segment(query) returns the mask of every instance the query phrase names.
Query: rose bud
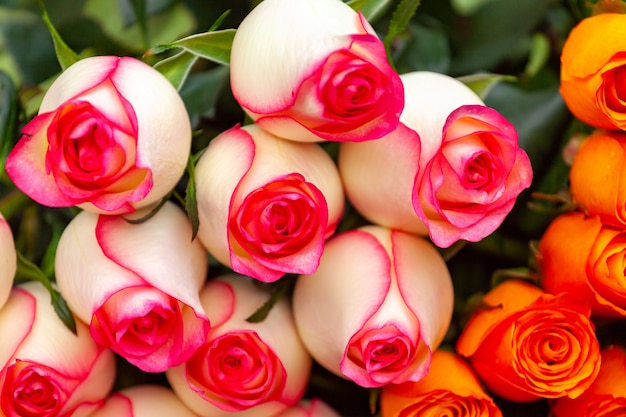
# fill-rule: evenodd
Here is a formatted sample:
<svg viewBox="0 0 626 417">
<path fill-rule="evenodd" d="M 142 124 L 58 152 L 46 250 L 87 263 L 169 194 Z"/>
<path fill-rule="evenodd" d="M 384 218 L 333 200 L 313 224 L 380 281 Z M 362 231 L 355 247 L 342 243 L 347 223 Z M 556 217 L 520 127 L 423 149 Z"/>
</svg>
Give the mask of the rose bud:
<svg viewBox="0 0 626 417">
<path fill-rule="evenodd" d="M 490 397 L 484 392 L 480 382 L 470 366 L 461 358 L 451 352 L 438 349 L 433 355 L 430 369 L 425 377 L 418 382 L 406 382 L 398 385 L 392 384 L 382 387 L 380 398 L 382 417 L 428 416 L 498 417 L 502 417 L 502 413 Z"/>
<path fill-rule="evenodd" d="M 623 78 L 626 73 L 626 58 L 623 53 L 626 48 L 626 15 L 614 13 L 603 13 L 581 20 L 571 31 L 563 47 L 561 57 L 561 79 L 560 92 L 570 111 L 578 118 L 589 125 L 599 128 L 626 130 L 626 96 L 621 87 Z"/>
<path fill-rule="evenodd" d="M 197 415 L 187 408 L 173 392 L 173 391 L 165 387 L 156 385 L 137 385 L 112 394 L 98 410 L 88 417 L 147 417 L 164 416 L 187 417 L 197 417 Z"/>
<path fill-rule="evenodd" d="M 7 302 L 0 311 L 0 338 L 2 345 L 0 380 L 0 416 L 27 416 L 50 417 L 63 416 L 84 417 L 90 414 L 95 406 L 107 396 L 113 385 L 115 374 L 115 359 L 111 351 L 97 345 L 90 335 L 87 326 L 79 321 L 76 322 L 76 334 L 72 333 L 57 316 L 52 305 L 49 292 L 39 282 L 29 282 L 14 287 Z"/>
<path fill-rule="evenodd" d="M 330 156 L 317 144 L 288 141 L 278 138 L 251 124 L 242 128 L 235 127 L 221 134 L 211 142 L 199 160 L 195 172 L 200 225 L 198 235 L 207 250 L 219 261 L 239 273 L 267 282 L 275 281 L 287 273 L 312 273 L 317 268 L 325 240 L 333 233 L 343 213 L 344 199 L 340 176 Z"/>
<path fill-rule="evenodd" d="M 542 274 L 541 286 L 547 292 L 553 294 L 568 292 L 588 302 L 591 307 L 593 317 L 626 317 L 626 292 L 625 273 L 626 267 L 624 256 L 626 249 L 626 234 L 624 230 L 602 225 L 598 216 L 586 217 L 583 213 L 573 212 L 558 216 L 547 228 L 539 243 L 539 267 Z"/>
<path fill-rule="evenodd" d="M 302 400 L 296 405 L 290 407 L 275 417 L 341 417 L 339 414 L 323 401 L 317 398 L 310 400 Z"/>
<path fill-rule="evenodd" d="M 231 87 L 235 98 L 253 120 L 265 129 L 277 136 L 298 141 L 361 141 L 379 138 L 395 129 L 404 104 L 404 93 L 399 76 L 389 65 L 383 44 L 364 17 L 339 0 L 265 0 L 253 9 L 241 23 L 233 40 L 230 62 Z"/>
<path fill-rule="evenodd" d="M 201 292 L 201 302 L 213 324 L 204 344 L 182 365 L 170 369 L 165 373 L 170 385 L 186 405 L 200 415 L 213 417 L 226 416 L 252 416 L 256 417 L 273 416 L 300 400 L 306 387 L 312 363 L 311 358 L 298 337 L 288 301 L 284 298 L 278 301 L 264 320 L 253 323 L 245 320 L 267 301 L 268 295 L 254 280 L 233 273 L 210 280 Z"/>
<path fill-rule="evenodd" d="M 618 132 L 594 131 L 580 146 L 574 157 L 569 176 L 571 193 L 575 202 L 584 207 L 585 212 L 592 215 L 598 214 L 604 223 L 622 228 L 626 227 L 626 183 L 621 182 L 626 176 L 626 133 Z"/>
<path fill-rule="evenodd" d="M 626 378 L 626 352 L 623 347 L 613 345 L 606 348 L 601 352 L 601 364 L 598 376 L 587 390 L 575 399 L 567 398 L 559 398 L 552 403 L 551 412 L 554 417 L 606 417 L 626 415 L 626 386 L 623 382 Z"/>
<path fill-rule="evenodd" d="M 293 307 L 298 331 L 305 345 L 316 361 L 330 371 L 367 388 L 418 380 L 425 376 L 431 361 L 431 354 L 440 344 L 447 330 L 452 316 L 453 296 L 452 284 L 446 264 L 432 245 L 423 239 L 407 233 L 376 226 L 366 226 L 342 233 L 328 241 L 318 270 L 313 274 L 300 276 L 296 284 L 293 297 Z"/>
<path fill-rule="evenodd" d="M 12 232 L 10 226 L 0 212 L 0 309 L 4 305 L 9 297 L 15 276 L 17 265 L 17 256 Z"/>
<path fill-rule="evenodd" d="M 119 216 L 99 215 L 83 211 L 74 218 L 65 229 L 58 244 L 55 262 L 56 277 L 59 288 L 71 310 L 82 320 L 90 325 L 91 334 L 99 344 L 109 347 L 134 365 L 147 372 L 161 372 L 186 360 L 204 342 L 209 326 L 209 321 L 199 302 L 199 291 L 205 280 L 207 269 L 207 256 L 199 241 L 191 239 L 192 227 L 183 211 L 169 201 L 149 219 L 139 224 L 131 224 Z"/>
<path fill-rule="evenodd" d="M 110 214 L 131 212 L 156 202 L 172 189 L 184 173 L 191 145 L 191 128 L 185 106 L 174 87 L 158 71 L 136 59 L 128 57 L 98 56 L 80 60 L 62 73 L 53 83 L 43 98 L 38 115 L 24 127 L 22 137 L 7 158 L 6 171 L 17 187 L 38 203 L 52 207 L 65 207 L 77 205 L 86 210 Z"/>
<path fill-rule="evenodd" d="M 479 98 L 466 86 L 452 77 L 430 72 L 414 72 L 401 76 L 405 87 L 407 100 L 398 129 L 377 141 L 341 144 L 338 164 L 348 198 L 360 213 L 374 223 L 419 234 L 429 234 L 432 241 L 439 247 L 448 247 L 460 239 L 476 242 L 497 229 L 512 208 L 519 193 L 530 185 L 532 173 L 528 155 L 519 147 L 515 128 L 495 110 L 483 105 Z"/>
<path fill-rule="evenodd" d="M 577 397 L 588 388 L 598 374 L 600 362 L 599 345 L 594 332 L 594 327 L 589 319 L 590 309 L 587 304 L 567 293 L 556 295 L 547 294 L 537 287 L 519 280 L 510 280 L 502 283 L 487 293 L 484 298 L 485 308 L 475 312 L 458 339 L 457 346 L 458 354 L 469 359 L 473 368 L 484 383 L 493 393 L 514 402 L 528 402 L 542 398 Z"/>
</svg>

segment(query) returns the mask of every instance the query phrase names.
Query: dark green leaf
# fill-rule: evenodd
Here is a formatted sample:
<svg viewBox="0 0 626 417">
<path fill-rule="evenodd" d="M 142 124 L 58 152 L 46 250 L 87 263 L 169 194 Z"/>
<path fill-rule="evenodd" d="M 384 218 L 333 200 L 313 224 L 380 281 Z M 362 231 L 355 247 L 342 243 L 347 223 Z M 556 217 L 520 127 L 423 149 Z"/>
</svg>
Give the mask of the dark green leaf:
<svg viewBox="0 0 626 417">
<path fill-rule="evenodd" d="M 49 291 L 53 307 L 58 316 L 69 330 L 76 335 L 76 325 L 74 317 L 62 296 L 53 286 L 49 277 L 42 272 L 36 265 L 21 255 L 21 253 L 17 251 L 17 266 L 16 279 L 23 279 L 37 281 L 44 285 L 45 288 Z"/>
<path fill-rule="evenodd" d="M 177 90 L 180 90 L 184 84 L 188 76 L 191 69 L 197 60 L 198 57 L 183 49 L 182 51 L 155 64 L 154 67 L 156 69 L 168 79 Z"/>
<path fill-rule="evenodd" d="M 62 69 L 64 70 L 79 60 L 78 55 L 68 47 L 55 28 L 50 20 L 42 0 L 38 0 L 42 11 L 42 17 L 52 37 L 57 58 Z"/>
<path fill-rule="evenodd" d="M 192 240 L 196 239 L 199 227 L 199 219 L 196 195 L 195 178 L 195 162 L 194 157 L 190 154 L 187 165 L 188 180 L 185 197 L 185 208 L 192 227 Z"/>
<path fill-rule="evenodd" d="M 215 118 L 215 111 L 218 99 L 223 91 L 228 90 L 228 79 L 229 71 L 227 66 L 218 66 L 210 70 L 197 72 L 190 75 L 181 89 L 180 94 L 186 106 L 192 125 L 196 125 L 200 122 L 202 118 Z"/>
<path fill-rule="evenodd" d="M 135 21 L 129 22 L 127 13 L 110 0 L 85 0 L 84 15 L 98 25 L 105 34 L 116 43 L 131 51 L 138 53 L 145 51 L 146 47 L 139 21 L 135 15 Z M 146 18 L 146 31 L 149 36 L 150 45 L 168 42 L 172 39 L 176 39 L 191 32 L 196 23 L 193 16 L 183 1 L 170 2 L 161 2 L 147 1 L 145 10 Z"/>
<path fill-rule="evenodd" d="M 547 63 L 550 57 L 551 49 L 550 40 L 543 34 L 537 33 L 532 36 L 532 44 L 527 64 L 523 73 L 528 77 L 534 77 Z"/>
<path fill-rule="evenodd" d="M 158 212 L 169 199 L 171 195 L 171 191 L 170 193 L 161 199 L 157 205 L 152 208 L 149 212 L 141 217 L 135 218 L 131 218 L 123 217 L 126 222 L 130 224 L 139 224 L 143 223 L 147 221 L 157 214 Z"/>
<path fill-rule="evenodd" d="M 518 80 L 515 76 L 509 75 L 485 73 L 476 74 L 458 77 L 456 78 L 462 82 L 475 92 L 483 101 L 495 85 L 501 81 L 514 82 Z"/>
<path fill-rule="evenodd" d="M 398 35 L 407 27 L 421 2 L 421 0 L 401 0 L 399 4 L 392 15 L 389 25 L 388 31 L 384 39 L 384 43 L 390 57 L 391 44 L 396 37 Z"/>
<path fill-rule="evenodd" d="M 414 21 L 409 24 L 406 29 L 406 36 L 399 36 L 394 43 L 393 60 L 399 73 L 404 73 L 416 71 L 430 71 L 442 73 L 448 73 L 451 61 L 451 49 L 447 35 L 442 25 L 434 19 L 427 16 L 422 16 L 418 21 Z"/>
<path fill-rule="evenodd" d="M 211 26 L 208 30 L 208 32 L 215 31 L 219 28 L 230 13 L 230 10 L 227 10 L 223 13 L 221 14 Z"/>
<path fill-rule="evenodd" d="M 499 0 L 486 3 L 454 28 L 458 31 L 453 38 L 457 41 L 453 46 L 457 52 L 452 62 L 451 73 L 455 75 L 464 75 L 480 71 L 487 71 L 505 60 L 522 60 L 527 57 L 531 43 L 531 35 L 545 17 L 547 9 L 554 5 L 557 0 L 536 0 L 514 1 Z"/>
<path fill-rule="evenodd" d="M 485 4 L 495 0 L 451 0 L 451 4 L 456 12 L 462 15 L 471 15 L 479 9 Z"/>
<path fill-rule="evenodd" d="M 356 11 L 358 11 L 362 13 L 366 20 L 371 23 L 375 22 L 377 20 L 388 11 L 392 4 L 393 4 L 394 0 L 351 0 L 346 3 Z"/>
<path fill-rule="evenodd" d="M 149 44 L 149 39 L 147 26 L 146 13 L 146 0 L 130 0 L 131 5 L 139 28 L 140 34 L 143 44 L 142 49 L 147 49 Z"/>
<path fill-rule="evenodd" d="M 0 64 L 5 69 L 10 70 L 16 84 L 27 86 L 35 85 L 59 72 L 60 68 L 54 49 L 54 45 L 49 32 L 41 17 L 39 10 L 33 11 L 21 9 L 7 9 L 0 7 L 0 55 L 6 54 L 3 58 L 8 62 Z"/>
<path fill-rule="evenodd" d="M 275 304 L 292 288 L 295 283 L 294 277 L 287 277 L 287 276 L 280 279 L 277 284 L 267 301 L 250 316 L 246 320 L 247 322 L 254 323 L 262 322 L 268 315 Z"/>
<path fill-rule="evenodd" d="M 5 170 L 4 170 L 6 158 L 13 145 L 13 141 L 17 133 L 18 117 L 18 99 L 17 90 L 10 77 L 4 72 L 0 70 L 0 177 L 4 176 Z"/>
<path fill-rule="evenodd" d="M 177 48 L 181 48 L 199 57 L 221 64 L 228 65 L 230 61 L 230 53 L 235 33 L 235 29 L 226 29 L 218 31 L 207 32 L 190 36 L 171 43 L 158 45 L 147 51 L 143 56 L 149 56 L 161 53 L 170 49 Z"/>
</svg>

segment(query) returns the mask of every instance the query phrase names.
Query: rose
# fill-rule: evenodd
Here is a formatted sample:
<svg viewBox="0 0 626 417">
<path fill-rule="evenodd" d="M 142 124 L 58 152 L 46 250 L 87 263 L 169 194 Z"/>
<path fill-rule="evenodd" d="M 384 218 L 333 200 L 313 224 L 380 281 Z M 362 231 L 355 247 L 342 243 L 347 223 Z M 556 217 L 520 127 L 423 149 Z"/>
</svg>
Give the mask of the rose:
<svg viewBox="0 0 626 417">
<path fill-rule="evenodd" d="M 340 177 L 332 160 L 319 145 L 281 140 L 254 125 L 241 128 L 235 127 L 223 133 L 212 141 L 199 160 L 195 172 L 200 225 L 198 235 L 202 243 L 215 258 L 235 271 L 266 282 L 275 281 L 286 273 L 311 273 L 317 268 L 325 240 L 333 233 L 343 213 L 344 199 Z"/>
<path fill-rule="evenodd" d="M 494 393 L 509 400 L 519 402 L 532 401 L 542 398 L 577 397 L 589 387 L 598 373 L 600 362 L 599 345 L 594 332 L 594 327 L 589 318 L 590 310 L 587 304 L 566 293 L 555 295 L 547 294 L 537 287 L 522 281 L 510 280 L 498 285 L 485 295 L 484 302 L 488 307 L 475 312 L 459 337 L 456 348 L 460 355 L 469 359 L 473 368 L 487 387 Z"/>
<path fill-rule="evenodd" d="M 88 417 L 146 417 L 165 416 L 188 417 L 198 417 L 192 411 L 187 408 L 171 390 L 162 386 L 154 385 L 137 385 L 112 394 L 98 410 Z"/>
<path fill-rule="evenodd" d="M 13 236 L 10 226 L 0 213 L 0 309 L 4 305 L 9 297 L 16 271 L 17 265 L 17 256 L 14 243 Z"/>
<path fill-rule="evenodd" d="M 232 44 L 230 64 L 231 87 L 235 98 L 256 123 L 277 136 L 299 141 L 359 141 L 376 139 L 395 129 L 404 103 L 402 84 L 398 76 L 388 64 L 384 47 L 367 21 L 340 0 L 267 0 L 254 8 L 240 24 Z"/>
<path fill-rule="evenodd" d="M 441 343 L 451 319 L 453 299 L 452 286 L 448 270 L 442 258 L 430 243 L 420 238 L 400 231 L 374 226 L 366 226 L 337 235 L 328 241 L 318 269 L 314 274 L 299 276 L 294 290 L 293 309 L 299 334 L 314 359 L 327 369 L 364 387 L 379 387 L 386 384 L 420 380 L 427 373 L 431 358 L 431 353 Z"/>
<path fill-rule="evenodd" d="M 626 134 L 619 132 L 610 132 L 599 130 L 591 134 L 579 147 L 574 157 L 570 172 L 570 190 L 575 202 L 583 206 L 587 213 L 599 215 L 604 223 L 620 227 L 626 227 L 626 185 L 622 180 L 626 175 Z"/>
<path fill-rule="evenodd" d="M 538 262 L 542 275 L 541 286 L 548 293 L 557 294 L 561 292 L 568 292 L 584 300 L 590 304 L 593 316 L 606 317 L 626 317 L 626 295 L 624 251 L 626 250 L 626 234 L 624 230 L 603 225 L 598 216 L 587 217 L 582 213 L 572 212 L 558 217 L 551 222 L 540 240 Z"/>
<path fill-rule="evenodd" d="M 106 397 L 112 387 L 115 376 L 115 360 L 111 351 L 98 346 L 91 337 L 86 326 L 78 320 L 75 335 L 60 320 L 53 309 L 49 293 L 40 283 L 30 282 L 15 286 L 7 302 L 0 311 L 0 339 L 2 343 L 2 352 L 0 356 L 0 415 L 8 417 L 27 416 L 54 417 L 82 417 L 88 415 L 96 405 Z"/>
<path fill-rule="evenodd" d="M 607 417 L 623 415 L 626 413 L 626 387 L 622 382 L 626 376 L 626 352 L 623 347 L 613 345 L 604 349 L 601 354 L 601 364 L 598 376 L 587 390 L 575 399 L 567 398 L 560 398 L 554 401 L 551 408 L 552 414 L 556 417 Z"/>
<path fill-rule="evenodd" d="M 268 294 L 246 277 L 230 274 L 210 280 L 201 292 L 201 302 L 213 324 L 204 344 L 182 365 L 169 369 L 166 373 L 167 378 L 176 393 L 196 413 L 213 417 L 234 415 L 260 417 L 274 415 L 298 402 L 304 393 L 311 367 L 311 358 L 298 337 L 289 305 L 286 299 L 282 299 L 275 304 L 267 317 L 259 322 L 250 322 L 246 320 L 255 310 L 266 302 Z"/>
<path fill-rule="evenodd" d="M 340 415 L 323 401 L 316 398 L 309 400 L 303 400 L 296 405 L 290 407 L 283 412 L 277 415 L 276 417 L 341 417 Z"/>
<path fill-rule="evenodd" d="M 428 233 L 435 244 L 446 248 L 460 239 L 478 241 L 498 228 L 512 208 L 519 193 L 530 185 L 532 174 L 529 158 L 518 145 L 515 128 L 496 111 L 483 105 L 479 98 L 467 87 L 451 77 L 430 72 L 414 72 L 402 76 L 406 91 L 407 101 L 398 129 L 380 140 L 361 143 L 341 143 L 339 158 L 339 167 L 348 198 L 359 212 L 375 223 L 420 234 Z"/>
<path fill-rule="evenodd" d="M 64 207 L 76 205 L 91 211 L 111 213 L 125 213 L 154 203 L 171 190 L 183 174 L 190 149 L 191 137 L 190 122 L 182 100 L 168 80 L 150 66 L 130 57 L 99 56 L 80 60 L 65 71 L 55 81 L 44 96 L 38 115 L 23 128 L 24 135 L 7 158 L 6 166 L 7 174 L 22 191 L 40 204 L 53 207 Z"/>
<path fill-rule="evenodd" d="M 561 52 L 561 79 L 560 92 L 570 111 L 578 118 L 584 122 L 598 128 L 626 130 L 626 94 L 621 87 L 621 82 L 626 72 L 626 58 L 623 52 L 626 48 L 626 41 L 624 37 L 624 28 L 626 24 L 626 15 L 614 13 L 603 13 L 582 20 L 571 30 Z"/>
<path fill-rule="evenodd" d="M 91 334 L 99 344 L 109 347 L 131 363 L 148 372 L 161 372 L 184 361 L 204 342 L 209 326 L 209 321 L 199 302 L 199 291 L 206 277 L 207 267 L 206 253 L 199 242 L 191 239 L 192 233 L 191 226 L 183 211 L 169 201 L 151 219 L 139 224 L 130 224 L 123 217 L 99 215 L 83 211 L 72 220 L 63 232 L 58 245 L 55 262 L 56 279 L 60 290 L 71 310 L 82 320 L 90 324 Z"/>
<path fill-rule="evenodd" d="M 431 238 L 439 247 L 447 247 L 460 239 L 476 242 L 496 230 L 513 207 L 518 195 L 531 184 L 532 172 L 530 161 L 524 150 L 518 147 L 517 134 L 514 127 L 494 109 L 478 105 L 469 105 L 460 107 L 449 115 L 444 126 L 441 148 L 424 167 L 423 176 L 413 194 L 413 205 L 418 216 L 427 224 Z"/>
<path fill-rule="evenodd" d="M 406 101 L 397 129 L 379 140 L 357 143 L 340 143 L 338 165 L 348 199 L 361 214 L 373 223 L 422 235 L 428 234 L 428 230 L 423 222 L 417 215 L 413 205 L 413 191 L 417 186 L 422 169 L 441 146 L 442 132 L 446 117 L 455 109 L 464 104 L 483 104 L 479 97 L 470 89 L 458 80 L 438 73 L 422 71 L 401 75 L 404 86 Z"/>
<path fill-rule="evenodd" d="M 439 415 L 443 416 L 452 415 L 471 417 L 502 417 L 502 413 L 490 397 L 484 392 L 478 379 L 469 365 L 461 358 L 449 351 L 437 350 L 433 355 L 430 369 L 425 377 L 418 382 L 407 382 L 397 385 L 392 384 L 382 387 L 380 398 L 382 417 L 401 417 Z"/>
</svg>

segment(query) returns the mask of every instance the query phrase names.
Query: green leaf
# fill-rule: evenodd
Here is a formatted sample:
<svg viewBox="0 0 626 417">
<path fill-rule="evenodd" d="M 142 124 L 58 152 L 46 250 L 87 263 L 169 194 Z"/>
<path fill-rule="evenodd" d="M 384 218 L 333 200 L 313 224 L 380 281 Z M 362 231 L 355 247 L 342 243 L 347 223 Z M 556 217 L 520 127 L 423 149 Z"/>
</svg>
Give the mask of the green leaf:
<svg viewBox="0 0 626 417">
<path fill-rule="evenodd" d="M 185 209 L 192 227 L 192 241 L 196 238 L 199 227 L 199 219 L 196 195 L 195 176 L 195 158 L 190 154 L 187 165 L 187 171 L 189 178 L 186 189 L 185 200 Z"/>
<path fill-rule="evenodd" d="M 295 276 L 285 276 L 278 281 L 276 286 L 267 301 L 250 316 L 246 320 L 247 322 L 254 323 L 262 322 L 268 315 L 273 307 L 295 284 Z"/>
<path fill-rule="evenodd" d="M 171 43 L 157 45 L 146 52 L 143 56 L 149 56 L 158 54 L 174 48 L 181 48 L 199 57 L 224 65 L 228 65 L 230 61 L 230 53 L 236 29 L 226 29 L 224 30 L 208 32 L 189 36 Z"/>
<path fill-rule="evenodd" d="M 424 14 L 418 21 L 413 21 L 407 26 L 406 35 L 398 38 L 394 43 L 393 61 L 399 73 L 406 73 L 416 71 L 429 71 L 443 73 L 448 73 L 451 61 L 451 50 L 448 38 L 442 23 Z"/>
<path fill-rule="evenodd" d="M 84 15 L 96 23 L 106 35 L 121 46 L 137 53 L 145 51 L 146 47 L 140 22 L 135 15 L 135 21 L 128 22 L 128 14 L 125 15 L 124 10 L 111 0 L 85 0 Z M 191 32 L 196 25 L 196 21 L 189 9 L 182 1 L 155 5 L 158 7 L 151 7 L 152 1 L 146 3 L 145 15 L 146 31 L 149 36 L 150 44 L 164 43 L 183 36 Z"/>
<path fill-rule="evenodd" d="M 158 62 L 154 66 L 154 68 L 164 75 L 179 92 L 188 76 L 191 69 L 197 60 L 197 56 L 187 51 L 183 50 L 172 56 Z"/>
<path fill-rule="evenodd" d="M 396 37 L 398 35 L 407 27 L 421 2 L 421 0 L 401 0 L 399 4 L 392 15 L 389 25 L 388 31 L 384 39 L 384 44 L 389 56 L 390 56 L 391 44 Z"/>
<path fill-rule="evenodd" d="M 221 25 L 224 21 L 229 15 L 231 11 L 230 10 L 226 10 L 226 11 L 220 15 L 210 27 L 207 32 L 216 31 Z"/>
<path fill-rule="evenodd" d="M 51 298 L 51 303 L 56 313 L 65 325 L 72 333 L 76 334 L 76 323 L 74 317 L 62 296 L 53 286 L 49 277 L 42 272 L 36 265 L 27 259 L 19 252 L 17 252 L 17 267 L 16 278 L 37 281 L 44 285 L 50 294 Z"/>
<path fill-rule="evenodd" d="M 147 26 L 146 5 L 146 0 L 130 0 L 130 3 L 134 12 L 138 26 L 143 45 L 142 49 L 148 48 L 149 43 L 149 39 Z"/>
<path fill-rule="evenodd" d="M 127 223 L 132 224 L 140 224 L 145 222 L 149 220 L 158 213 L 158 212 L 165 204 L 169 199 L 172 193 L 172 192 L 163 197 L 156 206 L 155 206 L 146 214 L 141 217 L 136 218 L 132 218 L 124 217 L 123 218 Z"/>
<path fill-rule="evenodd" d="M 450 72 L 454 75 L 463 75 L 478 72 L 488 71 L 504 61 L 512 61 L 525 59 L 529 51 L 531 34 L 535 32 L 537 27 L 545 22 L 547 10 L 555 5 L 558 0 L 532 0 L 516 1 L 499 0 L 486 3 L 469 17 L 462 20 L 462 25 L 457 24 L 453 28 L 457 32 L 452 34 L 450 39 L 456 41 L 453 45 L 455 51 Z"/>
<path fill-rule="evenodd" d="M 62 69 L 64 70 L 79 60 L 78 55 L 70 49 L 55 28 L 50 20 L 42 0 L 39 0 L 39 4 L 42 11 L 42 17 L 52 37 L 57 58 Z"/>
<path fill-rule="evenodd" d="M 18 118 L 18 94 L 16 88 L 8 74 L 0 70 L 0 177 L 5 176 L 5 164 L 6 158 L 13 145 L 13 140 L 17 134 Z"/>
<path fill-rule="evenodd" d="M 475 92 L 483 101 L 486 98 L 495 85 L 501 81 L 516 82 L 517 78 L 512 75 L 495 74 L 487 73 L 480 74 L 476 74 L 465 76 L 457 77 L 458 80 L 462 82 Z"/>
<path fill-rule="evenodd" d="M 458 14 L 467 16 L 472 14 L 479 9 L 485 4 L 495 0 L 451 0 L 451 5 L 452 3 L 453 8 Z"/>
<path fill-rule="evenodd" d="M 202 118 L 209 118 L 214 119 L 216 116 L 216 109 L 218 100 L 225 92 L 229 92 L 228 85 L 229 68 L 225 66 L 217 66 L 209 70 L 196 72 L 190 75 L 186 81 L 185 85 L 180 89 L 180 95 L 184 102 L 190 118 L 192 125 L 196 126 L 200 123 Z"/>
<path fill-rule="evenodd" d="M 394 0 L 351 0 L 345 3 L 355 10 L 361 12 L 365 18 L 368 22 L 372 23 L 379 19 L 383 15 L 387 12 L 391 5 L 393 4 Z"/>
<path fill-rule="evenodd" d="M 545 34 L 535 33 L 532 37 L 532 45 L 530 51 L 529 58 L 525 68 L 524 73 L 527 77 L 534 77 L 546 64 L 550 58 L 551 48 L 550 41 Z"/>
</svg>

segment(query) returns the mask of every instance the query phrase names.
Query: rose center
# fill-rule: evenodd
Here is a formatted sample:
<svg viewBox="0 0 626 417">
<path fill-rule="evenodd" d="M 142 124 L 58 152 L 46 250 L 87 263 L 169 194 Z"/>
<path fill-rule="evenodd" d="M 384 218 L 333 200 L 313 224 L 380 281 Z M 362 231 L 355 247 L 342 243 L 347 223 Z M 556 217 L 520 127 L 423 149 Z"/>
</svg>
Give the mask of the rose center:
<svg viewBox="0 0 626 417">
<path fill-rule="evenodd" d="M 467 188 L 478 189 L 482 189 L 493 184 L 495 180 L 493 173 L 498 172 L 496 161 L 491 153 L 481 152 L 468 163 L 465 170 L 465 181 Z"/>
</svg>

